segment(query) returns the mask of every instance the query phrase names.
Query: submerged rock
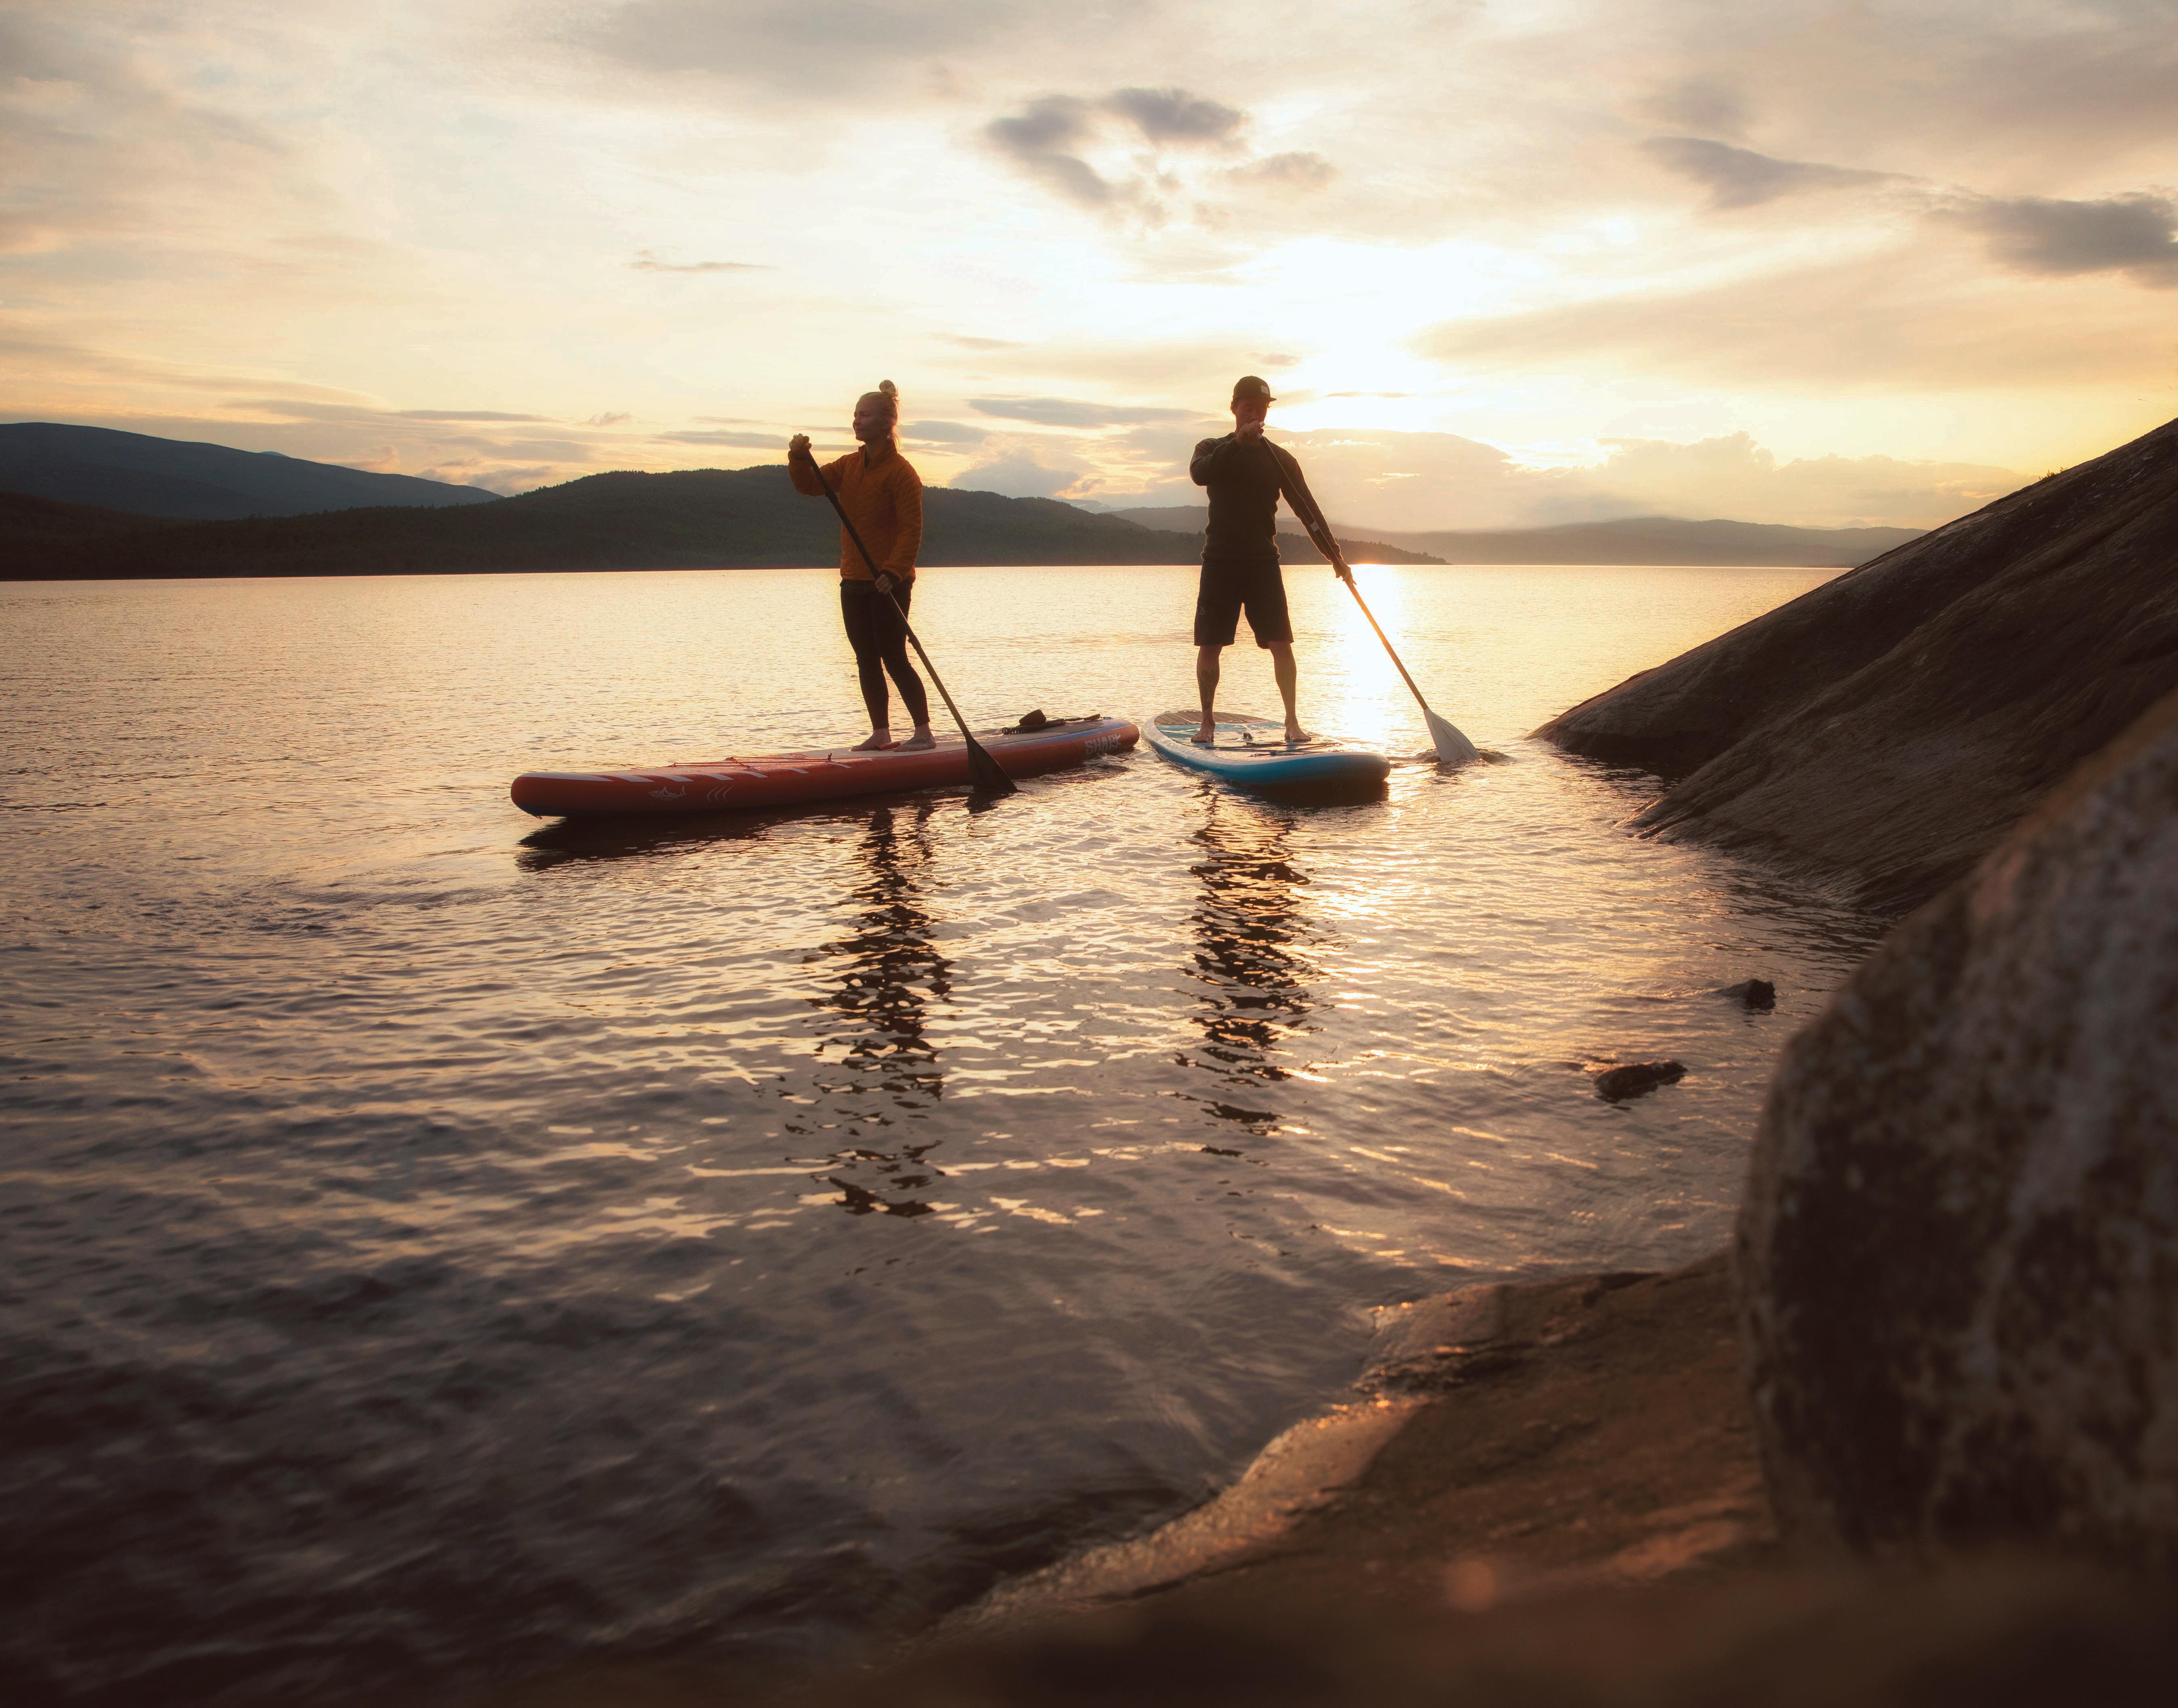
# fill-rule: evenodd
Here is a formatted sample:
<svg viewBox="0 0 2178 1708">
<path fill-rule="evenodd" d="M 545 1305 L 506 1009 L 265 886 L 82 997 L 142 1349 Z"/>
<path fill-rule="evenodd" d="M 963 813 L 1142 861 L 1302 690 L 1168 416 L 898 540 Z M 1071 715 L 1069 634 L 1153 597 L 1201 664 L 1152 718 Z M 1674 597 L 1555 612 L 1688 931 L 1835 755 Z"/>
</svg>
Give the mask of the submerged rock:
<svg viewBox="0 0 2178 1708">
<path fill-rule="evenodd" d="M 1798 1536 L 1881 1554 L 2002 1543 L 2051 1544 L 2132 1565 L 2178 1566 L 2178 693 L 2068 780 L 1965 882 L 1902 925 L 1787 1050 L 1759 1128 L 1737 1240 L 1743 1319 L 1767 1474 L 1781 1522 Z"/>
<path fill-rule="evenodd" d="M 1683 1065 L 1673 1059 L 1619 1065 L 1597 1075 L 1593 1084 L 1597 1098 L 1613 1103 L 1643 1095 L 1663 1085 L 1677 1081 L 1687 1071 Z"/>
<path fill-rule="evenodd" d="M 1751 978 L 1722 988 L 1717 994 L 1732 999 L 1749 1011 L 1770 1011 L 1775 1009 L 1776 994 L 1774 983 L 1767 980 Z"/>
<path fill-rule="evenodd" d="M 2178 678 L 2178 421 L 2114 452 L 2010 495 L 1566 712 L 1535 733 L 1572 751 L 1678 780 L 1635 821 L 1644 831 L 1742 848 L 1831 882 L 1864 906 L 1904 911 L 1964 874 L 2066 771 L 2113 739 Z"/>
</svg>

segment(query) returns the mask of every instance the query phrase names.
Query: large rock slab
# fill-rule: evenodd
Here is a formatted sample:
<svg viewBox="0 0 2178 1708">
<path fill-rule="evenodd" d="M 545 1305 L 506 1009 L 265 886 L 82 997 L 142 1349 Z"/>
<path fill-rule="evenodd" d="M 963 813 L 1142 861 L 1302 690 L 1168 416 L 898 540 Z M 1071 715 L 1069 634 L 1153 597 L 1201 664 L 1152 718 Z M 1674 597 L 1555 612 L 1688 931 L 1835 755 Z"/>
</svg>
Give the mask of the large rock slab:
<svg viewBox="0 0 2178 1708">
<path fill-rule="evenodd" d="M 1783 1055 L 1759 1130 L 1735 1250 L 1751 1382 L 1770 1494 L 1788 1534 L 1881 1554 L 2014 1542 L 2073 1548 L 2127 1565 L 2178 1565 L 2178 695 L 2172 695 L 2057 790 L 1971 877 L 1901 926 Z"/>
<path fill-rule="evenodd" d="M 1905 911 L 1963 875 L 2061 777 L 2178 684 L 2178 421 L 2116 451 L 2021 490 L 1566 712 L 1535 733 L 1572 751 L 1677 780 L 1635 823 L 1644 832 L 1736 847 L 1825 880 L 1861 905 Z"/>
</svg>

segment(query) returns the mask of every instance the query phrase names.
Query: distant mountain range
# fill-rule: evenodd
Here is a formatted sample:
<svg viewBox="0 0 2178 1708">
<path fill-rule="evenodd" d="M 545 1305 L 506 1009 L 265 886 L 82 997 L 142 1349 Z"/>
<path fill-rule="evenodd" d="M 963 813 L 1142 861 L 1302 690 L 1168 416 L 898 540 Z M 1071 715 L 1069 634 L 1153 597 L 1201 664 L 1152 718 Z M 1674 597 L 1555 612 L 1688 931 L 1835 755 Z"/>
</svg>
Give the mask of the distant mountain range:
<svg viewBox="0 0 2178 1708">
<path fill-rule="evenodd" d="M 1383 546 L 1426 555 L 1412 559 L 1385 556 L 1378 561 L 1433 561 L 1458 564 L 1706 565 L 1851 567 L 1919 536 L 1925 530 L 1883 527 L 1825 528 L 1661 517 L 1644 517 L 1511 530 L 1412 532 L 1371 530 Z M 1108 510 L 1102 513 L 1155 528 L 1199 534 L 1204 525 L 1205 506 L 1179 506 Z"/>
<path fill-rule="evenodd" d="M 41 547 L 8 550 L 15 578 L 140 578 L 819 566 L 838 562 L 840 526 L 828 506 L 793 491 L 782 464 L 737 470 L 599 474 L 492 503 L 455 508 L 374 507 L 304 516 L 172 524 L 139 517 L 137 528 L 117 530 L 107 512 L 79 512 L 80 532 L 71 545 L 57 543 L 53 529 L 69 519 L 39 513 Z M 934 488 L 925 490 L 927 565 L 1179 563 L 1193 561 L 1191 542 L 1051 501 Z M 8 545 L 14 506 L 36 501 L 0 502 L 0 548 Z"/>
<path fill-rule="evenodd" d="M 1695 565 L 1850 567 L 1867 561 L 1926 532 L 1921 529 L 1885 527 L 1821 528 L 1729 521 L 1645 517 L 1518 530 L 1398 533 L 1388 539 L 1440 555 L 1447 562 L 1486 564 Z"/>
<path fill-rule="evenodd" d="M 209 443 L 182 441 L 107 429 L 32 422 L 0 424 L 0 490 L 64 503 L 182 519 L 224 519 L 258 516 L 281 517 L 373 506 L 441 506 L 492 502 L 498 495 L 480 489 L 404 475 L 375 474 L 267 452 L 251 453 Z"/>
<path fill-rule="evenodd" d="M 0 578 L 144 578 L 810 566 L 837 562 L 838 525 L 826 506 L 793 492 L 782 467 L 592 476 L 505 500 L 473 488 L 105 430 L 29 423 L 0 426 Z M 1493 533 L 1393 534 L 1381 539 L 1340 539 L 1354 561 L 1848 566 L 1874 557 L 1917 533 L 1896 528 L 1819 529 L 1655 517 Z M 935 487 L 926 490 L 926 564 L 1188 564 L 1200 556 L 1202 508 L 1181 506 L 1093 512 L 1057 501 Z M 1280 549 L 1290 562 L 1322 561 L 1302 535 L 1280 534 Z"/>
</svg>

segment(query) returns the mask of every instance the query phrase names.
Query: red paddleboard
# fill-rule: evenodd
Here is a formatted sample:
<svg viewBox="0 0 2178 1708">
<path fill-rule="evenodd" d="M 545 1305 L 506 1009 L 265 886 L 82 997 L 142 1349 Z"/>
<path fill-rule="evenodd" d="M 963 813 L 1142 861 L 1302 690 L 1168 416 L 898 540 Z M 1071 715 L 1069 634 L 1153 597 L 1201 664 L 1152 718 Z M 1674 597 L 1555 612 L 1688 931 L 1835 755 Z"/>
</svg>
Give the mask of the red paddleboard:
<svg viewBox="0 0 2178 1708">
<path fill-rule="evenodd" d="M 728 812 L 774 808 L 859 795 L 966 785 L 971 780 L 966 749 L 957 735 L 944 735 L 929 750 L 857 752 L 843 747 L 809 753 L 610 771 L 525 773 L 514 780 L 510 791 L 515 806 L 539 817 L 593 817 Z M 1134 747 L 1139 731 L 1126 720 L 1092 716 L 1050 721 L 1036 730 L 978 731 L 976 737 L 1010 777 L 1029 776 L 1078 765 L 1094 756 Z"/>
</svg>

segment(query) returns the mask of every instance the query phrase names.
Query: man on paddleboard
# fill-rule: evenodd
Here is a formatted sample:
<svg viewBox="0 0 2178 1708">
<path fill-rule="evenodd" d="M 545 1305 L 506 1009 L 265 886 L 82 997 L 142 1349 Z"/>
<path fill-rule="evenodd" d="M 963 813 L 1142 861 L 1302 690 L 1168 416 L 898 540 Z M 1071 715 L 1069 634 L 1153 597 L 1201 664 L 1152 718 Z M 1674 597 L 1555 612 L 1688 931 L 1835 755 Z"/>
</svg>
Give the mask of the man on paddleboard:
<svg viewBox="0 0 2178 1708">
<path fill-rule="evenodd" d="M 1274 677 L 1283 703 L 1286 739 L 1292 743 L 1309 740 L 1298 719 L 1295 703 L 1297 676 L 1285 591 L 1275 540 L 1277 506 L 1282 493 L 1298 517 L 1318 515 L 1295 457 L 1264 437 L 1265 416 L 1273 398 L 1264 379 L 1250 375 L 1235 381 L 1231 404 L 1235 431 L 1198 443 L 1190 462 L 1190 479 L 1208 490 L 1209 510 L 1194 623 L 1201 722 L 1193 741 L 1208 746 L 1215 741 L 1214 705 L 1223 649 L 1235 641 L 1239 617 L 1244 610 L 1257 645 L 1272 654 Z"/>
<path fill-rule="evenodd" d="M 896 446 L 897 389 L 889 379 L 856 402 L 852 430 L 862 448 L 824 466 L 823 474 L 877 566 L 874 576 L 845 526 L 841 527 L 840 602 L 843 621 L 856 661 L 860 687 L 872 731 L 855 749 L 925 749 L 935 746 L 924 684 L 907 657 L 906 628 L 922 528 L 922 482 Z M 789 445 L 788 472 L 796 490 L 814 498 L 826 495 L 807 435 L 795 435 Z M 905 743 L 892 741 L 886 677 L 889 674 L 913 723 L 913 734 Z"/>
</svg>

